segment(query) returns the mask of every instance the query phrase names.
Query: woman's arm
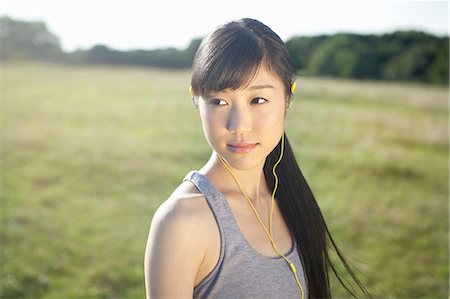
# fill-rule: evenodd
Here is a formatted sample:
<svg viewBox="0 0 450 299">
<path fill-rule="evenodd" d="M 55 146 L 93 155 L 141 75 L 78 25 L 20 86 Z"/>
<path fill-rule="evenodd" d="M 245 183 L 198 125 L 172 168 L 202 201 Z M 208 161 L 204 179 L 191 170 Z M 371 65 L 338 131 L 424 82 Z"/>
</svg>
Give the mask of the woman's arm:
<svg viewBox="0 0 450 299">
<path fill-rule="evenodd" d="M 197 273 L 205 254 L 205 247 L 201 239 L 202 234 L 198 210 L 195 206 L 198 201 L 187 198 L 171 198 L 164 203 L 157 211 L 153 217 L 145 253 L 145 281 L 147 298 L 192 298 L 195 280 Z"/>
</svg>

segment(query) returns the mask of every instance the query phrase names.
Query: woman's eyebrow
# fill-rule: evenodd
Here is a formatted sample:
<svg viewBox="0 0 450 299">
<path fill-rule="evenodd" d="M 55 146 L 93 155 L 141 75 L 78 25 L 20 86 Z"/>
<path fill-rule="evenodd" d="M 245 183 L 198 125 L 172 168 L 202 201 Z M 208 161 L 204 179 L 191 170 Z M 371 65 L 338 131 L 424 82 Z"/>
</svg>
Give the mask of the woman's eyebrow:
<svg viewBox="0 0 450 299">
<path fill-rule="evenodd" d="M 272 85 L 268 84 L 255 84 L 257 85 L 253 85 L 248 88 L 251 90 L 262 89 L 271 88 L 269 89 L 273 89 L 276 88 Z"/>
</svg>

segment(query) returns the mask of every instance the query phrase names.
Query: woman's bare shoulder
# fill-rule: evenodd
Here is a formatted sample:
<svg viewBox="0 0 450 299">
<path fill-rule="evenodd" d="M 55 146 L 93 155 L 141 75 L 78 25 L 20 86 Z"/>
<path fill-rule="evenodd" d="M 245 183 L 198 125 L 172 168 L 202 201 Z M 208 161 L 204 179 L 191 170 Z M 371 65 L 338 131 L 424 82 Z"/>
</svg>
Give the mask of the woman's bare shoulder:
<svg viewBox="0 0 450 299">
<path fill-rule="evenodd" d="M 209 207 L 204 196 L 191 182 L 185 181 L 177 187 L 167 200 L 165 200 L 157 210 L 155 214 L 159 219 L 167 217 L 171 218 L 175 217 L 180 220 L 199 222 L 205 219 L 202 219 L 209 214 Z"/>
<path fill-rule="evenodd" d="M 210 236 L 216 232 L 213 228 L 215 223 L 215 219 L 203 194 L 190 182 L 186 181 L 179 185 L 169 198 L 162 203 L 155 213 L 152 220 L 151 228 L 156 229 L 161 233 L 167 235 L 169 233 L 170 238 L 176 238 L 187 235 L 191 236 L 191 246 L 201 246 L 207 244 Z M 203 250 L 204 248 L 197 248 L 197 250 Z"/>
<path fill-rule="evenodd" d="M 183 182 L 157 210 L 153 217 L 146 250 L 145 265 L 146 288 L 148 297 L 192 297 L 192 292 L 198 271 L 201 266 L 208 248 L 207 242 L 208 234 L 208 207 L 205 197 L 189 182 Z"/>
</svg>

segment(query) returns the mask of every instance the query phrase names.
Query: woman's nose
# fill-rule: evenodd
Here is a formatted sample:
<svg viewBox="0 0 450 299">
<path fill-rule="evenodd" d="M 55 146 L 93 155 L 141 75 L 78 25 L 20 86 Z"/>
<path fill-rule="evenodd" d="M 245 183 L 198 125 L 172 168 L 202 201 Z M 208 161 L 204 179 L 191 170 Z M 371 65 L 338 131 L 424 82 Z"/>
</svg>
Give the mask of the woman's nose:
<svg viewBox="0 0 450 299">
<path fill-rule="evenodd" d="M 231 109 L 229 118 L 228 129 L 230 131 L 233 133 L 239 133 L 248 132 L 252 130 L 252 116 L 249 110 L 249 109 L 241 107 L 236 107 L 236 106 Z"/>
</svg>

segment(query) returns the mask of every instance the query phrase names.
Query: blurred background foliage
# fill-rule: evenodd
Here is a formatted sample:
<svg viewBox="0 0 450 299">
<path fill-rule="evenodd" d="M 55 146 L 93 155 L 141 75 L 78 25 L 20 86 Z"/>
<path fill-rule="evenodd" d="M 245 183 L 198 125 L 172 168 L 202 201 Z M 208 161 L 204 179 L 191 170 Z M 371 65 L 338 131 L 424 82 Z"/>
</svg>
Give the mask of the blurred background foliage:
<svg viewBox="0 0 450 299">
<path fill-rule="evenodd" d="M 325 76 L 344 78 L 381 80 L 415 81 L 436 84 L 448 84 L 449 77 L 448 68 L 449 41 L 448 37 L 440 37 L 417 31 L 398 31 L 380 35 L 364 35 L 345 33 L 309 37 L 303 36 L 289 38 L 286 43 L 293 59 L 296 70 L 302 75 Z M 27 22 L 15 20 L 5 16 L 0 19 L 0 34 L 1 52 L 0 59 L 4 61 L 23 59 L 43 60 L 63 63 L 86 64 L 133 65 L 180 69 L 190 68 L 195 53 L 202 38 L 193 39 L 188 47 L 183 50 L 173 48 L 146 50 L 118 51 L 103 45 L 98 45 L 86 50 L 79 50 L 67 53 L 62 50 L 59 38 L 49 31 L 44 22 Z"/>
</svg>

